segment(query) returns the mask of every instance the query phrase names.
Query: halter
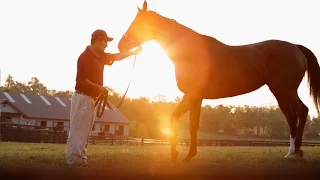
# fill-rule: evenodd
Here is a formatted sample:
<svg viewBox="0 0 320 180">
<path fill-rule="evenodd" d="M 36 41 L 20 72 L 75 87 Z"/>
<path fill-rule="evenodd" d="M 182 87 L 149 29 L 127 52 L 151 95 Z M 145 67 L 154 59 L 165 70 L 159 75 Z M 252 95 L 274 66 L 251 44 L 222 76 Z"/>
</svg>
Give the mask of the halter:
<svg viewBox="0 0 320 180">
<path fill-rule="evenodd" d="M 129 36 L 125 33 L 123 36 L 125 36 L 130 42 L 135 44 L 141 47 L 141 44 L 144 44 L 142 42 L 135 40 Z"/>
</svg>

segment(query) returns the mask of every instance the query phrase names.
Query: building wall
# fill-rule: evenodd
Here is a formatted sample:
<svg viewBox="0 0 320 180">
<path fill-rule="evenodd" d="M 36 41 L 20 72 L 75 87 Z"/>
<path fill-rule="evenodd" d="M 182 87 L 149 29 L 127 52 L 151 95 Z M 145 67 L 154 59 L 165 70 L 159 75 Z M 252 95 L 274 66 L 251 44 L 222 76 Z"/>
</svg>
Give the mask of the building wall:
<svg viewBox="0 0 320 180">
<path fill-rule="evenodd" d="M 17 124 L 35 126 L 40 126 L 41 122 L 42 121 L 46 121 L 46 127 L 54 127 L 54 122 L 55 124 L 55 125 L 59 122 L 63 122 L 64 130 L 68 132 L 69 132 L 69 121 L 49 120 L 34 119 L 26 118 L 25 118 L 21 116 L 19 117 L 14 117 L 12 118 L 12 122 Z M 114 133 L 116 132 L 116 129 L 118 129 L 118 126 L 123 126 L 124 130 L 123 132 L 123 136 L 128 136 L 129 134 L 129 124 L 121 124 L 103 123 L 95 123 L 94 127 L 93 127 L 91 135 L 96 136 L 99 132 L 104 130 L 105 124 L 109 124 L 109 132 Z M 1 112 L 16 113 L 17 113 L 17 111 L 9 105 L 5 104 L 1 104 Z"/>
<path fill-rule="evenodd" d="M 95 124 L 92 130 L 91 134 L 92 136 L 96 136 L 99 132 L 104 131 L 104 128 L 106 124 L 110 125 L 109 126 L 109 131 L 107 132 L 110 132 L 114 134 L 115 133 L 117 128 L 119 128 L 116 126 L 122 126 L 124 127 L 124 131 L 123 136 L 128 136 L 129 134 L 129 124 L 118 124 L 104 123 L 95 123 Z"/>
<path fill-rule="evenodd" d="M 124 136 L 129 136 L 129 125 L 127 124 L 125 125 L 124 126 Z"/>
<path fill-rule="evenodd" d="M 39 119 L 25 118 L 22 116 L 18 117 L 12 117 L 12 122 L 16 124 L 25 125 L 35 126 L 39 126 L 41 125 L 41 121 L 45 121 L 46 123 L 46 127 L 53 127 L 57 125 L 59 123 L 57 122 L 62 122 L 64 127 L 64 130 L 68 131 L 69 129 L 69 122 L 56 120 L 43 120 Z"/>
<path fill-rule="evenodd" d="M 17 113 L 17 111 L 11 106 L 7 104 L 1 104 L 0 109 L 0 113 L 3 112 L 13 113 Z"/>
<path fill-rule="evenodd" d="M 55 127 L 58 123 L 59 122 L 63 123 L 64 129 L 66 131 L 70 130 L 69 129 L 69 122 L 61 120 L 45 120 L 37 119 L 25 118 L 21 116 L 20 118 L 16 119 L 12 119 L 12 122 L 23 125 L 39 126 L 41 125 L 41 121 L 46 121 L 46 127 Z"/>
<path fill-rule="evenodd" d="M 69 122 L 65 121 L 51 120 L 45 120 L 35 119 L 25 118 L 21 116 L 21 117 L 16 118 L 14 117 L 12 118 L 12 122 L 16 124 L 26 125 L 35 126 L 39 126 L 41 125 L 41 121 L 46 121 L 46 127 L 53 127 L 59 122 L 63 122 L 64 130 L 68 132 L 69 132 Z M 129 134 L 129 125 L 127 124 L 119 124 L 101 123 L 95 123 L 91 133 L 92 136 L 96 136 L 99 132 L 103 131 L 106 124 L 110 125 L 109 126 L 109 132 L 115 134 L 116 130 L 116 129 L 120 128 L 117 126 L 123 126 L 124 129 L 123 136 L 128 136 Z"/>
</svg>

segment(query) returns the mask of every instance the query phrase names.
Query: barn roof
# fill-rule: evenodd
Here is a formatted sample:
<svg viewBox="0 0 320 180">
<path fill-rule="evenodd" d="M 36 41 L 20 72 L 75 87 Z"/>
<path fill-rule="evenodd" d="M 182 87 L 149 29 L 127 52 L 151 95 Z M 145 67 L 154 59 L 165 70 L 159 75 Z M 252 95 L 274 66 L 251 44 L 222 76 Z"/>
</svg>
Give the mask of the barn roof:
<svg viewBox="0 0 320 180">
<path fill-rule="evenodd" d="M 7 103 L 13 106 L 21 112 L 28 118 L 43 119 L 61 120 L 65 120 L 69 121 L 71 101 L 70 98 L 53 96 L 48 95 L 44 96 L 30 94 L 26 94 L 7 92 L 0 92 L 0 103 Z M 96 122 L 120 123 L 130 123 L 129 119 L 126 118 L 122 113 L 117 110 L 110 110 L 106 108 L 101 118 L 97 117 Z"/>
</svg>

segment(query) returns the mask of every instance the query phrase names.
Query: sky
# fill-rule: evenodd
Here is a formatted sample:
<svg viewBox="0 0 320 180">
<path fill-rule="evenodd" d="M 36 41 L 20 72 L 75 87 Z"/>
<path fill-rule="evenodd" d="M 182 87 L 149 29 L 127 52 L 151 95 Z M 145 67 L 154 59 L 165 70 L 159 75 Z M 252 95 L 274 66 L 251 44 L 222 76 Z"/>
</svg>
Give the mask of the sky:
<svg viewBox="0 0 320 180">
<path fill-rule="evenodd" d="M 110 36 L 114 37 L 114 41 L 110 43 L 105 52 L 118 53 L 117 45 L 122 35 L 127 29 L 137 12 L 137 6 L 142 7 L 143 0 L 80 0 L 74 1 L 50 0 L 2 0 L 0 4 L 1 27 L 0 32 L 0 55 L 1 85 L 3 85 L 6 77 L 11 74 L 16 81 L 27 82 L 33 77 L 38 77 L 41 82 L 50 89 L 63 90 L 74 90 L 76 71 L 76 65 L 78 57 L 90 42 L 91 33 L 97 29 L 104 29 Z M 315 0 L 283 0 L 279 1 L 273 0 L 260 1 L 252 0 L 209 0 L 176 0 L 172 1 L 160 0 L 148 0 L 148 8 L 157 12 L 166 17 L 174 19 L 180 23 L 191 28 L 200 33 L 211 36 L 228 45 L 239 45 L 252 43 L 270 39 L 278 39 L 304 45 L 314 52 L 316 56 L 320 58 L 320 29 L 319 22 L 320 12 Z M 143 51 L 138 55 L 135 68 L 132 74 L 133 56 L 109 66 L 105 66 L 104 77 L 104 85 L 114 88 L 118 93 L 124 93 L 131 77 L 132 81 L 127 97 L 139 97 L 143 96 L 152 98 L 158 94 L 165 95 L 169 101 L 182 94 L 176 86 L 173 64 L 157 42 L 152 41 L 143 45 Z M 263 87 L 251 93 L 230 98 L 203 101 L 203 105 L 208 104 L 214 106 L 218 104 L 231 105 L 253 105 L 258 106 L 277 105 L 276 100 L 267 87 Z M 310 108 L 310 115 L 318 116 L 308 90 L 306 76 L 299 88 L 298 92 L 302 100 Z"/>
</svg>

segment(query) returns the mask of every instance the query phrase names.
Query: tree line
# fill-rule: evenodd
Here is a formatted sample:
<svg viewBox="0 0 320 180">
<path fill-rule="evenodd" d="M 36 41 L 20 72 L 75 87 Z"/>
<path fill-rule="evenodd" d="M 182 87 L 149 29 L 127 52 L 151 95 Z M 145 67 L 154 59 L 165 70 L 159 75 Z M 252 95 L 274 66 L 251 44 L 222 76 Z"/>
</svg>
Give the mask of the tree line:
<svg viewBox="0 0 320 180">
<path fill-rule="evenodd" d="M 266 138 L 288 139 L 289 135 L 289 127 L 283 114 L 278 106 L 263 107 L 247 106 L 230 106 L 218 105 L 214 107 L 207 105 L 202 107 L 201 112 L 199 132 L 211 134 L 233 136 L 240 136 Z M 130 136 L 137 136 L 151 138 L 163 138 L 165 135 L 162 130 L 170 127 L 170 118 L 173 111 L 181 100 L 181 97 L 177 97 L 174 101 L 165 101 L 163 97 L 160 94 L 155 102 L 145 97 L 135 98 L 125 98 L 122 105 L 119 109 L 132 123 L 130 126 Z M 71 97 L 73 92 L 68 90 L 64 91 L 49 90 L 38 78 L 34 77 L 27 83 L 15 81 L 10 74 L 6 80 L 4 86 L 0 87 L 0 92 L 11 92 L 41 95 L 49 95 L 63 97 Z M 305 138 L 315 138 L 319 137 L 320 129 L 320 120 L 319 116 L 311 119 L 308 115 L 304 134 Z M 185 131 L 189 131 L 189 114 L 188 112 L 179 119 L 178 124 L 179 130 Z M 118 104 L 123 96 L 110 87 L 106 87 L 109 91 L 109 101 L 113 104 Z"/>
</svg>

